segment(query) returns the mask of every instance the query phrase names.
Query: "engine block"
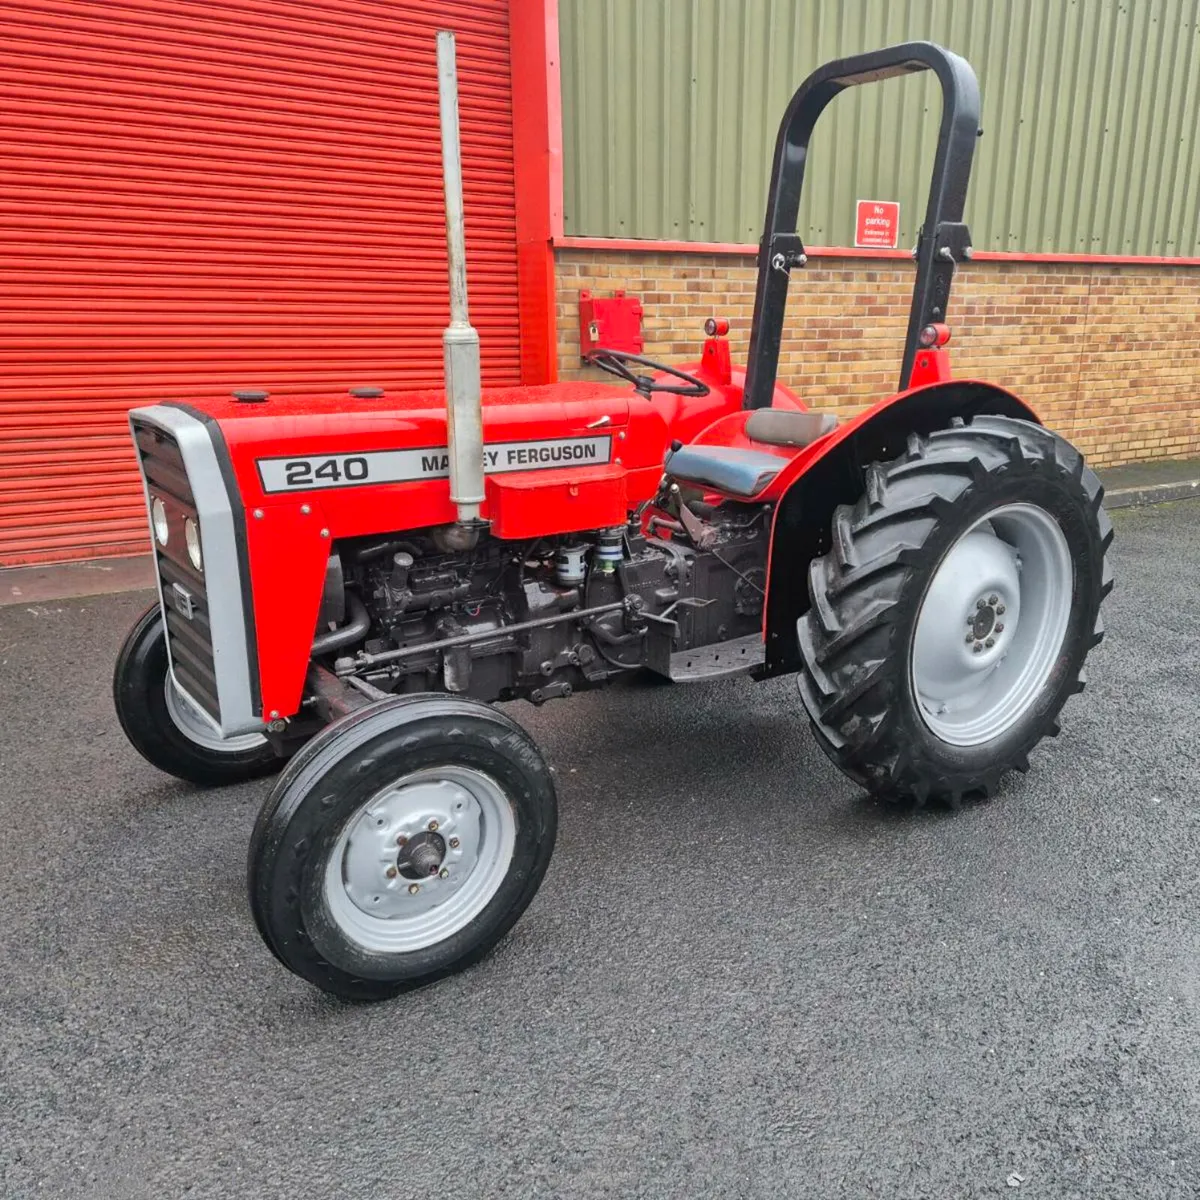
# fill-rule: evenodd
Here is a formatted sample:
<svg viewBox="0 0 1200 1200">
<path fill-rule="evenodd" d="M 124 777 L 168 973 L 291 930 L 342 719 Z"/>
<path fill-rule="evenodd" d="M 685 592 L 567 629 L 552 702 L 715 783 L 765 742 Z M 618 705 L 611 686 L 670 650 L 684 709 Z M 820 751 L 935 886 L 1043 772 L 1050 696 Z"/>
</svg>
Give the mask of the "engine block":
<svg viewBox="0 0 1200 1200">
<path fill-rule="evenodd" d="M 658 511 L 643 524 L 520 542 L 504 541 L 484 534 L 471 550 L 445 550 L 432 529 L 386 539 L 347 541 L 336 546 L 337 574 L 370 615 L 370 629 L 361 651 L 335 660 L 334 670 L 389 694 L 446 691 L 491 701 L 524 698 L 538 704 L 646 667 L 664 674 L 672 653 L 746 637 L 761 628 L 771 511 L 761 506 L 727 503 L 712 507 L 678 501 L 672 510 Z"/>
</svg>

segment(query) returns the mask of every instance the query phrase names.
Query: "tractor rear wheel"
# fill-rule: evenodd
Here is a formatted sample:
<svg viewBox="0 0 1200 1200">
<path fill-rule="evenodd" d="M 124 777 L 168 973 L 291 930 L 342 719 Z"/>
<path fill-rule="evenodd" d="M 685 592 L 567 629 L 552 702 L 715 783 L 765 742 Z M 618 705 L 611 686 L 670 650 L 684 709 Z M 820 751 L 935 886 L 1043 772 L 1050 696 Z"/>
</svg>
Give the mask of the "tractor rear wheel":
<svg viewBox="0 0 1200 1200">
<path fill-rule="evenodd" d="M 911 435 L 904 456 L 867 467 L 865 495 L 835 512 L 830 551 L 810 564 L 810 608 L 797 623 L 802 658 L 801 695 L 822 748 L 842 771 L 872 793 L 888 798 L 961 800 L 990 794 L 1005 771 L 1027 769 L 1029 752 L 1046 736 L 1058 733 L 1058 715 L 1068 696 L 1083 689 L 1085 656 L 1104 636 L 1099 608 L 1113 582 L 1104 556 L 1113 536 L 1099 481 L 1070 443 L 1038 425 L 1008 418 L 983 416 L 924 437 Z"/>
<path fill-rule="evenodd" d="M 154 604 L 139 618 L 125 639 L 114 668 L 113 685 L 114 707 L 123 730 L 133 747 L 155 767 L 178 778 L 206 786 L 227 785 L 278 772 L 284 761 L 262 735 L 253 733 L 222 739 L 175 684 L 169 668 L 165 629 L 159 604 Z"/>
<path fill-rule="evenodd" d="M 263 939 L 284 966 L 324 991 L 349 1000 L 383 1000 L 478 962 L 506 934 L 535 896 L 550 861 L 558 822 L 552 775 L 529 736 L 512 719 L 481 702 L 450 696 L 411 696 L 381 700 L 326 727 L 296 755 L 266 801 L 256 824 L 249 852 L 248 882 L 252 911 Z"/>
</svg>

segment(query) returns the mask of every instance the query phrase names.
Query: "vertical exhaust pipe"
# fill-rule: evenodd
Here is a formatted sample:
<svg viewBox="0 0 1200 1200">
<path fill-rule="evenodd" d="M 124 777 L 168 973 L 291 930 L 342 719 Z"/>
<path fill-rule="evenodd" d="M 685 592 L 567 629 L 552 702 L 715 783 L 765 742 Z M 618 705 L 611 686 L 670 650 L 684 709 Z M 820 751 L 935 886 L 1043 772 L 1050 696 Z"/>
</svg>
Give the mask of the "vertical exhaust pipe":
<svg viewBox="0 0 1200 1200">
<path fill-rule="evenodd" d="M 456 505 L 460 537 L 473 544 L 480 522 L 480 506 L 484 498 L 484 467 L 479 336 L 468 319 L 464 221 L 455 37 L 452 31 L 437 32 L 437 52 L 441 138 L 445 199 L 451 320 L 443 335 L 448 434 L 450 495 Z"/>
</svg>

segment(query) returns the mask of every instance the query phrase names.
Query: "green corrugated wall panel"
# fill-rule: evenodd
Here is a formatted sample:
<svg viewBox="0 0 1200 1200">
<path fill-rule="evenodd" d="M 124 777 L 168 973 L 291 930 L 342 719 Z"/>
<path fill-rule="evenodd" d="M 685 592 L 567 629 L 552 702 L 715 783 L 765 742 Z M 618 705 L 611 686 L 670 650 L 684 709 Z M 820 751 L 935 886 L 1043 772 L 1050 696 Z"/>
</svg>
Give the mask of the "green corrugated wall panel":
<svg viewBox="0 0 1200 1200">
<path fill-rule="evenodd" d="M 975 246 L 992 250 L 1200 256 L 1200 0 L 559 0 L 563 90 L 565 226 L 568 234 L 702 241 L 757 242 L 776 127 L 790 95 L 810 70 L 828 59 L 926 37 L 966 55 L 981 79 L 984 137 L 979 146 L 967 210 Z M 895 199 L 901 202 L 901 246 L 913 245 L 923 209 L 941 102 L 935 81 L 926 74 L 852 90 L 837 99 L 816 127 L 799 231 L 813 245 L 852 245 L 855 199 Z"/>
</svg>

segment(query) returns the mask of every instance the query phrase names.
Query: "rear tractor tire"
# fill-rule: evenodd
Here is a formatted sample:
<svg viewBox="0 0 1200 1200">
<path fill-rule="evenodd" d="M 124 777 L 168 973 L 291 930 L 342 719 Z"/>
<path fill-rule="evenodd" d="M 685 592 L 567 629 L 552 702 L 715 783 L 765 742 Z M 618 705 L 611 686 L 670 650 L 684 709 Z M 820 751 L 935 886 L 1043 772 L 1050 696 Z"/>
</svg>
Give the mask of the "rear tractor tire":
<svg viewBox="0 0 1200 1200">
<path fill-rule="evenodd" d="M 381 1001 L 476 963 L 506 934 L 535 896 L 549 864 L 557 829 L 556 796 L 551 773 L 528 735 L 507 716 L 480 702 L 459 697 L 427 695 L 384 699 L 328 725 L 294 757 L 262 809 L 250 844 L 248 877 L 251 908 L 263 939 L 283 966 L 328 993 L 348 1000 Z"/>
<path fill-rule="evenodd" d="M 1113 586 L 1105 555 L 1113 537 L 1099 481 L 1070 443 L 1034 423 L 983 415 L 924 437 L 911 435 L 904 456 L 866 468 L 866 492 L 854 506 L 840 506 L 833 519 L 831 550 L 809 566 L 810 609 L 797 622 L 803 666 L 799 689 L 820 744 L 839 769 L 872 794 L 889 799 L 960 801 L 990 795 L 1007 770 L 1027 770 L 1029 753 L 1044 737 L 1058 734 L 1058 715 L 1068 697 L 1084 688 L 1084 658 L 1104 636 L 1099 606 Z"/>
<path fill-rule="evenodd" d="M 133 747 L 153 766 L 178 778 L 202 785 L 226 785 L 250 780 L 279 771 L 284 762 L 264 736 L 252 733 L 223 740 L 188 699 L 177 689 L 169 668 L 166 636 L 159 604 L 155 604 L 140 617 L 125 639 L 114 668 L 113 685 L 114 707 L 123 730 Z"/>
</svg>

